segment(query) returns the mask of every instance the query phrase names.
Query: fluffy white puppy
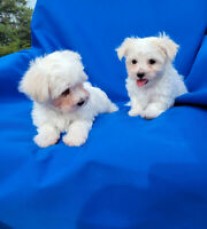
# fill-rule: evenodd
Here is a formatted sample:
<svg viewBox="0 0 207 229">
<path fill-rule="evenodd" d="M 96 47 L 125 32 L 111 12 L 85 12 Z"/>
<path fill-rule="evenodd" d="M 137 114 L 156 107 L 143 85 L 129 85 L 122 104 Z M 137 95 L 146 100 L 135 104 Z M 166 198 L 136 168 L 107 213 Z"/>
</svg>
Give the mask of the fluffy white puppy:
<svg viewBox="0 0 207 229">
<path fill-rule="evenodd" d="M 34 60 L 20 82 L 19 87 L 19 91 L 24 93 L 34 101 L 34 105 L 32 113 L 33 122 L 37 129 L 38 134 L 34 138 L 34 140 L 39 147 L 46 147 L 54 144 L 59 140 L 61 132 L 66 132 L 63 138 L 64 143 L 70 146 L 79 146 L 85 143 L 94 120 L 95 116 L 101 113 L 108 112 L 113 112 L 117 110 L 116 105 L 112 103 L 103 91 L 96 87 L 92 87 L 90 83 L 86 82 L 87 76 L 84 71 L 84 68 L 79 54 L 74 52 L 65 50 L 66 51 L 57 51 L 43 57 L 40 57 Z"/>
<path fill-rule="evenodd" d="M 119 48 L 116 49 L 120 61 L 124 56 L 126 59 L 126 65 L 128 76 L 126 80 L 126 86 L 130 100 L 131 109 L 128 114 L 131 116 L 139 116 L 149 119 L 155 118 L 172 106 L 174 105 L 175 98 L 187 92 L 186 86 L 183 81 L 183 77 L 179 75 L 175 68 L 173 67 L 172 62 L 177 52 L 179 46 L 167 36 L 164 34 L 158 37 L 136 38 L 126 38 Z"/>
</svg>

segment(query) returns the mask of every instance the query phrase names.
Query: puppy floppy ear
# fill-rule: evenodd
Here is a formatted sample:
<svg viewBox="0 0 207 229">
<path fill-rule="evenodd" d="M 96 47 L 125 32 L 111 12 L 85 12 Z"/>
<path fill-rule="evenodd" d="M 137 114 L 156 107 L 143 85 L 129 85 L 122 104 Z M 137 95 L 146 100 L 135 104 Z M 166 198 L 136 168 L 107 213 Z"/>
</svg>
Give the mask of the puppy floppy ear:
<svg viewBox="0 0 207 229">
<path fill-rule="evenodd" d="M 47 101 L 49 98 L 49 88 L 47 76 L 43 74 L 42 76 L 42 74 L 36 65 L 36 61 L 32 63 L 30 67 L 24 75 L 22 79 L 19 84 L 18 90 L 23 93 L 30 97 L 33 100 L 41 103 Z"/>
<path fill-rule="evenodd" d="M 179 48 L 179 45 L 177 44 L 172 40 L 164 33 L 163 34 L 159 34 L 161 35 L 157 38 L 156 37 L 156 41 L 155 41 L 157 45 L 158 45 L 168 58 L 172 61 L 176 55 Z"/>
<path fill-rule="evenodd" d="M 119 46 L 116 50 L 119 60 L 120 60 L 127 55 L 128 52 L 130 48 L 131 47 L 134 40 L 134 38 L 126 38 L 120 46 L 120 48 Z"/>
</svg>

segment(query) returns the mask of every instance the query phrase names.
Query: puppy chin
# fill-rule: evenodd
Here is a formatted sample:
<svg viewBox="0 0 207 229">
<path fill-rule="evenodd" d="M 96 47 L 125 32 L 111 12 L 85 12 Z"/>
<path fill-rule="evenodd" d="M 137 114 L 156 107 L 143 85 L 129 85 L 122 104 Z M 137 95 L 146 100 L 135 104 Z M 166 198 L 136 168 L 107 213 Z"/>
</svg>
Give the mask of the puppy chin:
<svg viewBox="0 0 207 229">
<path fill-rule="evenodd" d="M 60 107 L 56 107 L 56 109 L 57 109 L 63 113 L 71 113 L 77 110 L 77 106 L 64 106 Z"/>
</svg>

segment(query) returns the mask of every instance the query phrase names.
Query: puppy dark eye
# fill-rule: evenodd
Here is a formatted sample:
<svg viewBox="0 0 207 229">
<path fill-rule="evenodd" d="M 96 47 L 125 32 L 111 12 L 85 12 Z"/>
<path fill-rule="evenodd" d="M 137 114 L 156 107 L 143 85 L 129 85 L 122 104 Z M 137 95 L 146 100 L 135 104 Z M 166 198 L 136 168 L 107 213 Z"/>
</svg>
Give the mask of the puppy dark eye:
<svg viewBox="0 0 207 229">
<path fill-rule="evenodd" d="M 150 65 L 154 65 L 156 62 L 157 61 L 153 59 L 149 59 L 149 61 L 148 61 Z"/>
<path fill-rule="evenodd" d="M 66 96 L 70 94 L 70 89 L 69 88 L 67 89 L 61 93 L 62 96 Z"/>
<path fill-rule="evenodd" d="M 132 59 L 131 63 L 133 64 L 137 64 L 138 61 L 136 59 Z"/>
</svg>

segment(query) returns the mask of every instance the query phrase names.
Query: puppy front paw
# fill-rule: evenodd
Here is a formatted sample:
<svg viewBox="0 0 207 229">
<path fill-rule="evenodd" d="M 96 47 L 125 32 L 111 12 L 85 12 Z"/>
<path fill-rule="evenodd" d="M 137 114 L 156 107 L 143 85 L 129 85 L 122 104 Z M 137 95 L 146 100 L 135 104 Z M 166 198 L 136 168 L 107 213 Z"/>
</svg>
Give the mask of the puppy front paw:
<svg viewBox="0 0 207 229">
<path fill-rule="evenodd" d="M 159 115 L 165 111 L 165 110 L 159 108 L 159 107 L 154 106 L 150 106 L 149 107 L 148 106 L 142 114 L 141 113 L 141 117 L 142 117 L 146 119 L 153 119 L 159 116 Z"/>
<path fill-rule="evenodd" d="M 35 136 L 33 140 L 34 140 L 34 141 L 39 147 L 43 148 L 56 144 L 59 138 L 59 136 L 55 135 L 47 135 L 43 134 L 39 134 Z"/>
<path fill-rule="evenodd" d="M 140 110 L 135 109 L 131 109 L 128 113 L 128 115 L 132 117 L 139 116 L 141 112 L 140 111 Z"/>
<path fill-rule="evenodd" d="M 67 134 L 63 137 L 63 141 L 66 145 L 71 146 L 80 146 L 82 145 L 86 142 L 87 138 L 87 137 L 79 135 L 79 136 L 75 134 Z"/>
</svg>

